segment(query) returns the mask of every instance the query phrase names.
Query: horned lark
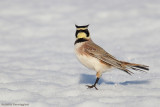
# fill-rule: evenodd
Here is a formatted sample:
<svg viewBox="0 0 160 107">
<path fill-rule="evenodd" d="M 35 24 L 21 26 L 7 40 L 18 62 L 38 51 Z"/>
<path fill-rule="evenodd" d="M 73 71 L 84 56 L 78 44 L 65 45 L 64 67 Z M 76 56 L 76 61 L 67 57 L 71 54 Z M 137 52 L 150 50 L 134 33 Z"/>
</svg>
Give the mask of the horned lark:
<svg viewBox="0 0 160 107">
<path fill-rule="evenodd" d="M 75 52 L 77 57 L 82 64 L 88 68 L 92 69 L 96 71 L 96 76 L 97 78 L 94 84 L 90 86 L 88 85 L 87 84 L 88 88 L 93 88 L 97 89 L 96 86 L 102 74 L 103 73 L 110 70 L 112 68 L 116 68 L 121 70 L 131 75 L 132 74 L 133 74 L 129 69 L 137 70 L 142 71 L 149 70 L 149 66 L 138 64 L 131 63 L 127 62 L 121 61 L 115 58 L 115 57 L 111 55 L 99 46 L 97 45 L 91 40 L 90 35 L 88 28 L 89 25 L 81 26 L 74 25 L 76 26 L 76 34 L 75 32 L 76 40 L 74 44 L 75 46 Z"/>
</svg>

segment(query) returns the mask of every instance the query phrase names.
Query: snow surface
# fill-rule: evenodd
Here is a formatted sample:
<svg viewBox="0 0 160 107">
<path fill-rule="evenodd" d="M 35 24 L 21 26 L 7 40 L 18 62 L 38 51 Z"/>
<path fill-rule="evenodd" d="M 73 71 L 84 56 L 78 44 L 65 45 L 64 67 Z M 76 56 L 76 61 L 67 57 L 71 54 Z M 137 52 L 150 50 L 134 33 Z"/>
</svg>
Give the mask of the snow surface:
<svg viewBox="0 0 160 107">
<path fill-rule="evenodd" d="M 160 107 L 160 70 L 159 72 L 160 63 L 160 0 L 78 0 L 1 0 L 0 3 L 0 103 L 2 107 L 24 106 L 33 107 L 113 107 Z M 93 41 L 102 47 L 118 59 L 136 63 L 145 64 L 150 66 L 150 70 L 148 73 L 136 72 L 132 77 L 122 71 L 116 70 L 104 74 L 100 80 L 99 85 L 97 85 L 98 91 L 94 89 L 87 89 L 86 85 L 93 84 L 95 80 L 95 71 L 89 70 L 79 63 L 74 54 L 75 28 L 74 24 L 82 25 L 86 24 L 90 24 L 89 28 Z"/>
</svg>

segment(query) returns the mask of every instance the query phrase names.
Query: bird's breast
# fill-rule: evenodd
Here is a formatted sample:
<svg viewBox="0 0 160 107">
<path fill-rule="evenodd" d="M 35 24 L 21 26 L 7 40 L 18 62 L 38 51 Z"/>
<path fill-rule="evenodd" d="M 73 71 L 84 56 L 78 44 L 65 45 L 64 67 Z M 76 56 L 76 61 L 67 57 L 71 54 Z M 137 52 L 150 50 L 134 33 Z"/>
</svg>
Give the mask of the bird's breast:
<svg viewBox="0 0 160 107">
<path fill-rule="evenodd" d="M 102 71 L 102 72 L 106 70 L 108 67 L 107 65 L 103 63 L 98 59 L 94 57 L 89 55 L 89 54 L 84 51 L 84 44 L 83 43 L 79 43 L 75 45 L 75 52 L 78 59 L 82 64 L 88 68 L 98 71 Z"/>
<path fill-rule="evenodd" d="M 94 64 L 93 63 L 98 60 L 94 58 L 89 55 L 84 51 L 84 47 L 85 43 L 77 43 L 75 46 L 75 53 L 79 61 L 85 66 L 91 69 L 94 69 Z"/>
<path fill-rule="evenodd" d="M 91 69 L 95 69 L 95 67 L 96 63 L 100 62 L 96 59 L 90 56 L 85 55 L 77 54 L 77 57 L 82 64 L 87 67 Z"/>
</svg>

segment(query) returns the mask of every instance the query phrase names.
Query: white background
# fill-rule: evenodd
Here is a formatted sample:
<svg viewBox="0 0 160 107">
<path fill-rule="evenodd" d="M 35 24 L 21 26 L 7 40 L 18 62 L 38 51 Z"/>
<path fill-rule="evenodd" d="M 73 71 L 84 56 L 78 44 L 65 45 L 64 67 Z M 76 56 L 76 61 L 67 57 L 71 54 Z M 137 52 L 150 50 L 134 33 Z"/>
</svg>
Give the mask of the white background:
<svg viewBox="0 0 160 107">
<path fill-rule="evenodd" d="M 160 103 L 160 0 L 78 0 L 1 0 L 0 3 L 0 101 L 1 105 L 10 103 L 23 104 L 29 104 L 29 107 L 77 107 L 159 107 Z M 145 64 L 150 66 L 150 70 L 148 73 L 138 72 L 131 76 L 122 71 L 116 69 L 111 72 L 104 73 L 97 86 L 98 90 L 92 89 L 87 89 L 86 85 L 92 85 L 95 81 L 95 71 L 89 70 L 79 63 L 74 54 L 75 28 L 75 24 L 80 25 L 90 24 L 89 28 L 92 40 L 118 59 L 136 63 Z"/>
</svg>

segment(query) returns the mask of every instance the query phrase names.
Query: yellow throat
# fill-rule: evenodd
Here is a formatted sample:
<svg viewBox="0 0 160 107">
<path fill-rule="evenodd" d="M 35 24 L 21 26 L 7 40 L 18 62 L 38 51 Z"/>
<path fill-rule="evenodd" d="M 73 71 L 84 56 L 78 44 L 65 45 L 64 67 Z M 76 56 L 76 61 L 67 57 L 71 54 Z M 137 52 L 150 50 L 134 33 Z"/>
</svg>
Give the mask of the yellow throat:
<svg viewBox="0 0 160 107">
<path fill-rule="evenodd" d="M 78 32 L 77 38 L 88 38 L 86 34 L 87 33 L 81 32 L 79 34 Z"/>
</svg>

